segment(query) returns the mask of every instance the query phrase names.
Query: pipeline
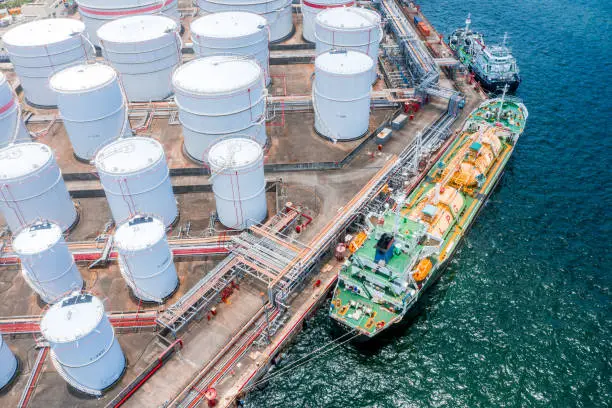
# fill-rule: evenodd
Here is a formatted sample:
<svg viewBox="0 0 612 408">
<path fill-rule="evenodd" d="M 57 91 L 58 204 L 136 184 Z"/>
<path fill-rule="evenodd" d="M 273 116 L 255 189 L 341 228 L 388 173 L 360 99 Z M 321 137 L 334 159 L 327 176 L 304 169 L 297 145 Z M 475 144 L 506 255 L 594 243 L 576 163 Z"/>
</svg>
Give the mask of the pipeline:
<svg viewBox="0 0 612 408">
<path fill-rule="evenodd" d="M 177 339 L 166 348 L 157 358 L 154 362 L 153 362 L 138 375 L 137 378 L 120 391 L 118 395 L 105 406 L 107 408 L 118 408 L 125 404 L 142 386 L 145 383 L 156 373 L 160 370 L 163 366 L 176 351 L 182 349 L 184 344 L 182 339 Z"/>
</svg>

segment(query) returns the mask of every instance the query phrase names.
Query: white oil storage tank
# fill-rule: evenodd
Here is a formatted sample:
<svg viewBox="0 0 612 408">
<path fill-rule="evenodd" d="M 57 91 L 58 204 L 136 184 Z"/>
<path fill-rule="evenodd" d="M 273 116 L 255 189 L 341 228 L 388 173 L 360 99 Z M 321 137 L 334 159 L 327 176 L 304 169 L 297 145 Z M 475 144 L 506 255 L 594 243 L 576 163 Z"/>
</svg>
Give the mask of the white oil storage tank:
<svg viewBox="0 0 612 408">
<path fill-rule="evenodd" d="M 41 143 L 27 142 L 8 146 L 0 150 L 0 210 L 11 231 L 15 232 L 25 226 L 39 220 L 48 220 L 58 224 L 65 233 L 78 221 L 78 214 L 68 192 L 51 148 Z"/>
<path fill-rule="evenodd" d="M 179 282 L 173 260 L 173 256 L 166 237 L 165 225 L 157 218 L 144 215 L 138 215 L 118 225 L 114 237 L 114 246 L 118 253 L 118 262 L 123 277 L 132 290 L 135 297 L 143 301 L 161 303 L 174 293 L 178 286 Z"/>
<path fill-rule="evenodd" d="M 76 0 L 79 7 L 79 15 L 81 19 L 85 24 L 90 38 L 94 45 L 99 46 L 99 40 L 97 34 L 97 30 L 108 21 L 130 16 L 152 14 L 162 14 L 173 19 L 180 24 L 180 14 L 178 10 L 178 0 Z"/>
<path fill-rule="evenodd" d="M 350 51 L 329 51 L 316 57 L 315 62 L 315 79 L 313 85 L 313 103 L 315 114 L 315 129 L 320 135 L 333 140 L 346 141 L 360 138 L 368 131 L 370 110 L 371 73 L 374 62 L 367 54 L 361 52 L 348 50 Z"/>
<path fill-rule="evenodd" d="M 269 38 L 270 42 L 279 42 L 290 37 L 294 33 L 292 10 L 292 0 L 197 0 L 197 4 L 200 10 L 205 14 L 209 14 L 230 11 L 240 11 L 258 14 L 265 18 L 268 22 L 270 34 Z"/>
<path fill-rule="evenodd" d="M 181 61 L 181 52 L 182 46 L 179 33 L 179 25 L 171 18 L 159 15 L 138 15 L 115 20 L 104 24 L 98 31 L 103 57 L 119 72 L 129 101 L 134 102 L 145 102 L 162 100 L 172 95 L 171 77 L 173 71 Z"/>
<path fill-rule="evenodd" d="M 13 235 L 12 248 L 19 258 L 21 262 L 22 273 L 25 280 L 44 302 L 51 303 L 73 291 L 82 289 L 84 281 L 75 263 L 74 258 L 63 237 L 61 228 L 56 224 L 46 221 L 39 221 L 25 227 Z"/>
<path fill-rule="evenodd" d="M 114 330 L 105 311 L 104 305 L 100 299 L 88 293 L 73 292 L 50 307 L 43 316 L 40 325 L 40 331 L 49 344 L 51 352 L 51 359 L 58 373 L 67 382 L 73 387 L 82 392 L 93 395 L 98 396 L 119 380 L 125 370 L 126 364 L 125 357 L 115 335 Z"/>
<path fill-rule="evenodd" d="M 110 65 L 98 63 L 76 65 L 66 68 L 52 76 L 50 80 L 50 86 L 58 95 L 58 108 L 76 157 L 83 161 L 90 162 L 94 157 L 96 152 L 103 146 L 122 136 L 132 135 L 127 114 L 127 105 L 120 86 L 117 73 Z"/>
<path fill-rule="evenodd" d="M 4 147 L 13 142 L 17 143 L 27 141 L 31 141 L 31 137 L 25 126 L 20 114 L 19 114 L 21 107 L 10 84 L 3 73 L 0 72 L 0 148 Z"/>
<path fill-rule="evenodd" d="M 263 70 L 268 85 L 270 81 L 269 64 L 269 27 L 266 19 L 259 15 L 251 13 L 238 11 L 236 12 L 223 12 L 205 15 L 193 21 L 190 28 L 194 52 L 199 57 L 204 57 L 216 55 L 229 55 L 249 57 L 255 59 Z"/>
<path fill-rule="evenodd" d="M 8 345 L 3 339 L 0 334 L 0 391 L 9 384 L 10 384 L 17 373 L 18 365 L 17 359 Z"/>
<path fill-rule="evenodd" d="M 303 38 L 310 42 L 315 42 L 316 38 L 314 32 L 315 18 L 317 14 L 327 9 L 342 7 L 350 7 L 355 5 L 355 0 L 301 0 L 301 10 L 303 17 Z"/>
<path fill-rule="evenodd" d="M 57 103 L 57 95 L 48 87 L 48 80 L 52 74 L 69 65 L 83 61 L 95 55 L 93 48 L 86 38 L 85 27 L 81 21 L 65 18 L 52 18 L 32 21 L 24 24 L 18 25 L 3 35 L 2 40 L 9 54 L 10 59 L 19 78 L 27 101 L 32 105 L 46 107 L 55 107 Z"/>
<path fill-rule="evenodd" d="M 162 145 L 154 139 L 145 137 L 131 137 L 117 140 L 100 149 L 94 160 L 102 186 L 105 192 L 114 220 L 118 224 L 137 214 L 146 214 L 153 215 L 161 219 L 166 227 L 171 226 L 178 216 L 178 210 L 170 179 L 168 166 Z"/>
<path fill-rule="evenodd" d="M 198 59 L 187 63 L 178 68 L 173 77 L 175 99 L 179 112 L 179 118 L 183 127 L 184 145 L 187 155 L 198 162 L 206 162 L 206 153 L 213 143 L 223 137 L 231 135 L 238 135 L 254 139 L 263 147 L 267 142 L 265 123 L 265 107 L 267 91 L 265 87 L 263 72 L 260 66 L 254 60 L 228 56 L 212 56 Z"/>
<path fill-rule="evenodd" d="M 351 7 L 349 8 L 336 8 L 325 10 L 316 15 L 315 22 L 316 54 L 319 55 L 332 49 L 341 50 L 350 50 L 359 51 L 368 54 L 374 61 L 372 76 L 372 81 L 376 80 L 376 71 L 380 44 L 383 35 L 381 23 L 381 16 L 375 11 L 363 8 Z"/>
<path fill-rule="evenodd" d="M 257 142 L 246 138 L 226 138 L 214 144 L 210 149 L 208 156 L 213 182 L 212 188 L 215 198 L 217 215 L 221 223 L 229 228 L 241 230 L 264 220 L 267 214 L 267 206 L 265 190 L 265 182 L 263 162 L 263 150 Z"/>
</svg>

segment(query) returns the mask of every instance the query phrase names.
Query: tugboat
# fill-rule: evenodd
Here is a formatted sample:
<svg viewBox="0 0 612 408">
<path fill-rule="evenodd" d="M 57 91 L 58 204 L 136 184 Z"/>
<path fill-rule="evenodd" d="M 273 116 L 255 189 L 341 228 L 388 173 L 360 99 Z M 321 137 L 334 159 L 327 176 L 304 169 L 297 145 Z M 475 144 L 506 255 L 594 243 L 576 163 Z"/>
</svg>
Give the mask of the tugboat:
<svg viewBox="0 0 612 408">
<path fill-rule="evenodd" d="M 507 35 L 504 35 L 504 39 L 501 45 L 486 46 L 484 41 L 484 37 L 481 33 L 475 32 L 470 29 L 471 21 L 470 15 L 468 15 L 465 27 L 456 30 L 449 37 L 449 46 L 463 65 L 464 65 L 473 73 L 475 78 L 487 92 L 498 93 L 502 91 L 507 84 L 509 92 L 515 92 L 521 81 L 516 61 L 509 49 L 506 45 Z"/>
<path fill-rule="evenodd" d="M 364 216 L 363 227 L 349 244 L 350 257 L 341 267 L 330 307 L 329 314 L 355 343 L 368 341 L 401 322 L 419 302 L 427 290 L 440 276 L 500 179 L 526 123 L 528 112 L 520 100 L 506 97 L 506 88 L 501 98 L 487 100 L 472 112 L 461 132 L 431 169 L 423 180 L 408 196 L 402 191 L 393 194 L 384 209 L 378 213 L 370 213 Z"/>
</svg>

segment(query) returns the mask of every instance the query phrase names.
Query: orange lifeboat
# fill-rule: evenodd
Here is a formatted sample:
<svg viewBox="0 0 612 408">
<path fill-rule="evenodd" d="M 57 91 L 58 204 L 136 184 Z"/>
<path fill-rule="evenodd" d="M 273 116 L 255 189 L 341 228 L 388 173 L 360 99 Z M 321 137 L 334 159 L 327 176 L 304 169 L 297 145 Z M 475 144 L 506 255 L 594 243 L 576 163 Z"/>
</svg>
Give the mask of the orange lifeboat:
<svg viewBox="0 0 612 408">
<path fill-rule="evenodd" d="M 425 258 L 421 260 L 417 266 L 417 269 L 412 275 L 415 281 L 419 282 L 424 280 L 427 277 L 431 270 L 433 265 L 429 258 Z"/>
</svg>

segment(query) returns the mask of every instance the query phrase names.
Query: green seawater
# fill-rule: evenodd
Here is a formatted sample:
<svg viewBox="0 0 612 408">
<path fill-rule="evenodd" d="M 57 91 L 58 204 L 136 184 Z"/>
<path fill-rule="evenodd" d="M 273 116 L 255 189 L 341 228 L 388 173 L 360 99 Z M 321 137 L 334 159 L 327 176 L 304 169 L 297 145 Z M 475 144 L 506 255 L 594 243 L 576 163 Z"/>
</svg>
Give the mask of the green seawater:
<svg viewBox="0 0 612 408">
<path fill-rule="evenodd" d="M 612 405 L 612 176 L 612 43 L 612 2 L 591 0 L 523 0 L 519 1 L 425 0 L 418 2 L 433 25 L 445 35 L 462 24 L 470 11 L 474 29 L 485 32 L 487 42 L 501 41 L 505 30 L 520 67 L 523 80 L 518 92 L 530 111 L 527 127 L 500 183 L 444 276 L 432 290 L 423 310 L 404 331 L 375 348 L 363 349 L 347 344 L 330 353 L 277 377 L 247 399 L 247 407 L 606 407 Z M 286 367 L 337 336 L 324 308 L 320 310 L 286 353 L 280 367 Z"/>
</svg>

